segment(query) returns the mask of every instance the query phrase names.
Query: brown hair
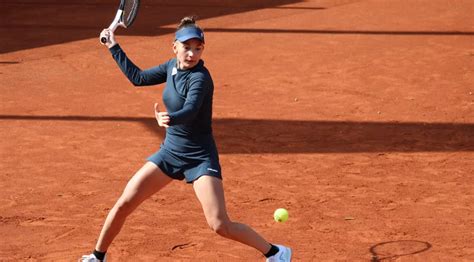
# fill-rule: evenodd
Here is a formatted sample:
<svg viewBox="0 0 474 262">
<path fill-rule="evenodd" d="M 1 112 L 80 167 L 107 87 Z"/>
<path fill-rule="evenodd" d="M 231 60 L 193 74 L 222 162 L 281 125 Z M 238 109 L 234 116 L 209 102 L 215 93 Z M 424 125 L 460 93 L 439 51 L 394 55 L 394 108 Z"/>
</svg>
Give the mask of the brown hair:
<svg viewBox="0 0 474 262">
<path fill-rule="evenodd" d="M 194 16 L 187 16 L 181 19 L 181 20 L 178 26 L 177 25 L 177 30 L 179 30 L 186 27 L 195 27 L 201 29 L 196 23 L 197 16 L 193 15 Z"/>
</svg>

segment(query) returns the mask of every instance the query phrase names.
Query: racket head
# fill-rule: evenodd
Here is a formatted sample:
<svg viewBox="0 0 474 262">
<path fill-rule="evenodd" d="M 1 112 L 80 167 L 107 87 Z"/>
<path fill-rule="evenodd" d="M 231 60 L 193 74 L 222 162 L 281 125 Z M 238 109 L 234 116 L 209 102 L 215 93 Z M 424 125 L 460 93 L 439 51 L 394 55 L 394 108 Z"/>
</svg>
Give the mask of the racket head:
<svg viewBox="0 0 474 262">
<path fill-rule="evenodd" d="M 126 28 L 131 26 L 135 20 L 136 17 L 138 13 L 138 11 L 140 4 L 140 0 L 121 0 L 120 3 L 118 10 L 114 19 L 109 28 L 112 32 L 119 26 Z M 108 41 L 108 37 L 101 37 L 100 40 L 101 43 L 104 44 Z"/>
<path fill-rule="evenodd" d="M 131 26 L 135 20 L 138 13 L 138 11 L 140 4 L 140 0 L 121 0 L 120 6 L 119 9 L 123 10 L 122 15 L 120 21 L 120 25 L 126 28 Z"/>
</svg>

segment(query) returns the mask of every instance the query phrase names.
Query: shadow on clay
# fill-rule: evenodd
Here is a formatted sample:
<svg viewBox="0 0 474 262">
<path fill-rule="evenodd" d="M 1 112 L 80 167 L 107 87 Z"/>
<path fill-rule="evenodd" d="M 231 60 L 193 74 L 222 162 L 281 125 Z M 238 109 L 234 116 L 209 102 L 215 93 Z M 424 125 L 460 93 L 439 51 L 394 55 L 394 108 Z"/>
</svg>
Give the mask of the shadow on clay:
<svg viewBox="0 0 474 262">
<path fill-rule="evenodd" d="M 432 245 L 428 242 L 416 240 L 397 240 L 395 241 L 389 241 L 378 243 L 372 246 L 369 250 L 372 256 L 371 261 L 372 262 L 392 261 L 401 257 L 404 257 L 422 253 L 427 251 L 432 248 Z"/>
<path fill-rule="evenodd" d="M 227 119 L 213 119 L 213 131 L 220 153 L 226 154 L 305 153 L 335 153 L 386 152 L 443 152 L 474 151 L 474 124 L 448 123 L 398 122 L 361 122 L 339 121 L 310 121 L 288 120 L 246 119 Z M 62 116 L 6 115 L 0 115 L 0 120 L 49 121 L 136 122 L 141 123 L 163 140 L 164 134 L 163 129 L 158 127 L 155 119 L 151 117 L 89 116 Z"/>
</svg>

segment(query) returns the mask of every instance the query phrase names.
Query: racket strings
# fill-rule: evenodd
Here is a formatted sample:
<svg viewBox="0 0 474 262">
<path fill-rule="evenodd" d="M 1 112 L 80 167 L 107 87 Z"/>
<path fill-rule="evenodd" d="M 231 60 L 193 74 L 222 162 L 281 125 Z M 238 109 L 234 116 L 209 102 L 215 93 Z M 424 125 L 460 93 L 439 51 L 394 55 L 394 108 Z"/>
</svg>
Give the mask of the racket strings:
<svg viewBox="0 0 474 262">
<path fill-rule="evenodd" d="M 123 11 L 123 24 L 127 27 L 131 26 L 135 19 L 137 15 L 138 10 L 140 3 L 140 1 L 138 0 L 125 0 L 125 3 Z"/>
</svg>

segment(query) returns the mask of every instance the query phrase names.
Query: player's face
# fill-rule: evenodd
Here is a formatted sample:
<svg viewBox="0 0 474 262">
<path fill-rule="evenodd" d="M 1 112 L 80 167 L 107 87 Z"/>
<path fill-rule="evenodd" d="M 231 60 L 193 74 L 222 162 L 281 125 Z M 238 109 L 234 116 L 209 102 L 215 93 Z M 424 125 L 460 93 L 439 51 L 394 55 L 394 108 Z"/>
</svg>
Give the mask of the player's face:
<svg viewBox="0 0 474 262">
<path fill-rule="evenodd" d="M 176 40 L 173 45 L 173 50 L 179 62 L 180 69 L 188 69 L 196 66 L 200 59 L 204 49 L 204 44 L 200 40 L 196 39 L 191 39 L 182 43 Z"/>
</svg>

